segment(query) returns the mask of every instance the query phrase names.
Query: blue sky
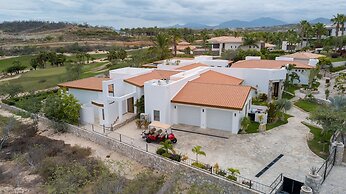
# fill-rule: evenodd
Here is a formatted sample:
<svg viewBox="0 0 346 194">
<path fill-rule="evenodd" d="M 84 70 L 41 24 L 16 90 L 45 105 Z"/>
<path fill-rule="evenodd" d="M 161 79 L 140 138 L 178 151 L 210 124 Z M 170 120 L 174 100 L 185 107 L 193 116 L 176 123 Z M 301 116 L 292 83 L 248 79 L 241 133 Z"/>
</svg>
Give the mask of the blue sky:
<svg viewBox="0 0 346 194">
<path fill-rule="evenodd" d="M 116 28 L 127 27 L 158 26 L 168 26 L 176 24 L 182 24 L 194 22 L 213 25 L 233 19 L 250 20 L 262 17 L 270 17 L 282 20 L 288 22 L 296 22 L 302 19 L 314 19 L 318 17 L 330 18 L 337 13 L 346 13 L 346 0 L 192 0 L 89 0 L 0 0 L 0 22 L 4 21 L 21 20 L 36 20 L 65 21 L 82 23 L 86 22 L 93 25 L 103 25 L 112 26 Z"/>
</svg>

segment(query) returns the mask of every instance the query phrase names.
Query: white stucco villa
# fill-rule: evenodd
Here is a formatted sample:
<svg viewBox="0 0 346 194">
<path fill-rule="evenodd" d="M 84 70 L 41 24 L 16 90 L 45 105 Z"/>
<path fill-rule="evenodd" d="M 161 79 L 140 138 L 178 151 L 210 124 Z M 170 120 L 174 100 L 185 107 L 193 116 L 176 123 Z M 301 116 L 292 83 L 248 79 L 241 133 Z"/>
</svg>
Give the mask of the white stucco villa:
<svg viewBox="0 0 346 194">
<path fill-rule="evenodd" d="M 293 69 L 287 71 L 287 74 L 292 74 L 293 72 L 297 74 L 299 76 L 299 80 L 297 79 L 294 80 L 294 83 L 297 84 L 307 85 L 309 82 L 309 77 L 311 70 L 315 68 L 314 66 L 310 65 L 297 61 L 295 61 L 291 58 L 283 57 L 279 57 L 275 59 L 277 60 L 263 60 L 259 57 L 246 57 L 246 59 L 232 64 L 231 68 L 235 68 L 266 69 L 278 69 L 287 68 L 289 64 L 293 65 Z M 280 94 L 283 87 L 284 80 L 280 80 L 282 81 L 277 81 L 273 83 L 274 91 L 273 89 L 274 94 L 278 92 Z M 272 95 L 267 95 L 270 96 Z"/>
<path fill-rule="evenodd" d="M 164 64 L 158 65 L 156 69 L 140 68 L 123 68 L 110 71 L 110 78 L 90 78 L 59 84 L 60 87 L 68 88 L 66 89 L 77 98 L 82 105 L 81 116 L 81 122 L 85 123 L 101 125 L 108 127 L 112 126 L 117 122 L 124 120 L 127 114 L 138 113 L 135 104 L 138 99 L 144 96 L 145 112 L 148 116 L 150 121 L 158 121 L 169 124 L 183 124 L 197 126 L 201 128 L 208 128 L 229 131 L 236 134 L 239 131 L 241 119 L 250 111 L 252 107 L 251 103 L 252 97 L 259 93 L 264 93 L 268 94 L 270 98 L 276 96 L 281 97 L 282 90 L 274 90 L 275 83 L 283 83 L 286 77 L 287 70 L 284 68 L 245 68 L 227 67 L 228 61 L 221 60 L 217 62 L 206 64 L 200 58 L 197 64 L 195 60 L 189 59 L 190 63 L 183 61 L 179 64 Z M 222 65 L 212 66 L 211 65 L 219 62 Z"/>
<path fill-rule="evenodd" d="M 208 43 L 210 43 L 212 48 L 210 49 L 213 51 L 218 51 L 218 52 L 221 57 L 222 52 L 223 52 L 226 50 L 235 50 L 239 49 L 246 50 L 250 49 L 259 50 L 265 47 L 265 45 L 263 42 L 259 42 L 255 44 L 257 45 L 243 45 L 243 38 L 241 37 L 225 36 L 221 36 L 219 37 L 215 37 L 208 40 Z"/>
</svg>

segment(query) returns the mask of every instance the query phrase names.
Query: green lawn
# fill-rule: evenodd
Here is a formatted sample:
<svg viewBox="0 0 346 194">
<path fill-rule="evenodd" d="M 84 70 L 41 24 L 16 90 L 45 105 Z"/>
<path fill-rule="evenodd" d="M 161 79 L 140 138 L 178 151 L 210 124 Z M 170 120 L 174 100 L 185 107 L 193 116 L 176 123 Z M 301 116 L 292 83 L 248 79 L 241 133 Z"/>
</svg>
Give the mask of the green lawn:
<svg viewBox="0 0 346 194">
<path fill-rule="evenodd" d="M 293 117 L 293 116 L 288 114 L 284 114 L 285 116 L 283 117 L 285 117 L 284 121 L 279 120 L 273 123 L 268 123 L 266 126 L 266 130 L 269 130 L 274 128 L 288 123 L 288 118 Z M 248 127 L 245 131 L 247 132 L 245 133 L 255 133 L 259 132 L 259 123 L 254 121 L 251 121 L 250 125 Z"/>
<path fill-rule="evenodd" d="M 17 57 L 5 59 L 0 60 L 0 72 L 4 71 L 5 70 L 9 67 L 12 66 L 12 65 L 15 60 L 19 60 L 22 64 L 23 65 L 29 67 L 30 65 L 31 60 L 33 57 L 33 55 L 27 55 L 23 56 Z"/>
<path fill-rule="evenodd" d="M 283 92 L 282 98 L 290 100 L 291 99 L 295 97 L 295 96 L 285 92 Z"/>
<path fill-rule="evenodd" d="M 67 80 L 66 73 L 66 68 L 64 67 L 50 67 L 52 68 L 41 69 L 35 70 L 22 74 L 20 78 L 12 80 L 9 81 L 10 84 L 17 84 L 22 85 L 25 91 L 33 91 L 45 89 L 50 88 L 55 86 L 59 83 L 65 82 Z M 96 68 L 105 64 L 107 62 L 102 62 L 98 63 L 95 63 L 86 65 L 83 67 L 83 71 L 82 78 L 94 76 L 101 73 L 96 73 L 90 72 L 92 69 Z M 4 82 L 0 82 L 1 84 L 6 83 Z"/>
<path fill-rule="evenodd" d="M 332 72 L 336 72 L 341 71 L 345 69 L 346 69 L 346 66 L 339 66 L 337 67 L 332 67 L 330 71 Z"/>
<path fill-rule="evenodd" d="M 340 57 L 336 58 L 330 58 L 331 60 L 331 62 L 335 62 L 346 61 L 346 58 Z"/>
<path fill-rule="evenodd" d="M 314 153 L 322 158 L 326 159 L 328 157 L 329 153 L 328 154 L 329 141 L 333 133 L 331 132 L 326 132 L 322 134 L 322 129 L 303 123 L 305 125 L 310 129 L 310 131 L 313 135 L 314 137 L 312 138 L 314 139 L 308 140 L 308 145 L 312 152 L 314 152 Z"/>
<path fill-rule="evenodd" d="M 303 99 L 301 99 L 296 102 L 293 104 L 307 112 L 312 112 L 314 111 L 319 107 L 323 106 L 315 102 L 310 101 Z"/>
<path fill-rule="evenodd" d="M 293 117 L 293 116 L 288 114 L 284 114 L 284 118 L 283 122 L 282 120 L 279 120 L 273 123 L 268 123 L 266 129 L 267 127 L 267 130 L 273 129 L 274 128 L 288 123 L 288 118 Z"/>
<path fill-rule="evenodd" d="M 15 60 L 19 60 L 22 64 L 23 65 L 27 67 L 31 67 L 30 66 L 31 59 L 36 55 L 24 55 L 26 56 L 22 56 L 6 59 L 0 60 L 0 72 L 4 71 L 5 70 L 12 65 Z M 104 58 L 107 57 L 107 54 L 92 54 L 91 56 L 96 59 Z M 73 56 L 67 56 L 66 59 L 69 60 L 75 61 L 77 60 L 75 55 L 71 55 Z"/>
</svg>

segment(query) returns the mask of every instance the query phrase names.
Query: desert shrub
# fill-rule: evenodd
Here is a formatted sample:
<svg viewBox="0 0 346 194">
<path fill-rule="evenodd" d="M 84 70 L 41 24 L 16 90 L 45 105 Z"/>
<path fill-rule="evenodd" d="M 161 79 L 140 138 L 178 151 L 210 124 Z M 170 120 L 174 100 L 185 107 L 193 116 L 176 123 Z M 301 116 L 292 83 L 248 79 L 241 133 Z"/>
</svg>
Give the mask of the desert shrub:
<svg viewBox="0 0 346 194">
<path fill-rule="evenodd" d="M 86 158 L 90 156 L 91 152 L 91 148 L 83 148 L 77 145 L 65 150 L 64 148 L 63 153 L 64 155 L 71 160 L 81 160 Z"/>
<path fill-rule="evenodd" d="M 46 187 L 48 191 L 48 193 L 77 193 L 82 187 L 86 185 L 91 178 L 89 173 L 85 167 L 78 163 L 72 163 L 71 165 L 67 166 L 56 166 L 53 171 L 52 175 L 49 178 L 47 184 L 46 182 Z"/>
<path fill-rule="evenodd" d="M 157 149 L 156 153 L 159 155 L 164 155 L 162 154 L 166 153 L 166 150 L 163 148 L 161 147 Z"/>
<path fill-rule="evenodd" d="M 195 184 L 191 186 L 187 192 L 187 194 L 205 194 L 220 193 L 224 193 L 224 190 L 219 187 L 215 184 L 209 184 L 197 185 Z"/>
<path fill-rule="evenodd" d="M 237 181 L 237 177 L 232 175 L 228 175 L 227 178 L 228 179 L 233 181 Z"/>
<path fill-rule="evenodd" d="M 126 178 L 120 176 L 115 174 L 112 174 L 108 172 L 109 173 L 103 173 L 94 184 L 92 188 L 93 193 L 102 194 L 118 193 L 122 193 L 127 183 L 128 182 Z"/>
<path fill-rule="evenodd" d="M 129 183 L 126 187 L 123 192 L 125 194 L 148 194 L 157 193 L 162 186 L 164 182 L 164 176 L 160 175 L 157 175 L 152 172 L 150 172 L 146 171 L 146 172 L 139 173 L 133 180 L 129 182 Z"/>
</svg>

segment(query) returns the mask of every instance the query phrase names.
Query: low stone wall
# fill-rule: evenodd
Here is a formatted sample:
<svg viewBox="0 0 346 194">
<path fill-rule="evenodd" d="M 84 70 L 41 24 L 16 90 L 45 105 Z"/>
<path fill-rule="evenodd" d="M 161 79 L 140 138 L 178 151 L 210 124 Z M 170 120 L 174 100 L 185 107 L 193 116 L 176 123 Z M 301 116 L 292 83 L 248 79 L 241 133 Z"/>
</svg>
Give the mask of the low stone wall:
<svg viewBox="0 0 346 194">
<path fill-rule="evenodd" d="M 219 187 L 226 193 L 249 194 L 256 193 L 260 193 L 253 190 L 247 188 L 240 184 L 226 180 L 199 169 L 191 167 L 191 166 L 164 158 L 158 155 L 144 151 L 133 146 L 110 138 L 102 134 L 86 130 L 73 125 L 67 124 L 68 128 L 67 131 L 77 136 L 88 140 L 94 142 L 107 148 L 115 151 L 136 161 L 149 168 L 151 168 L 170 174 L 178 175 L 181 174 L 184 181 L 190 184 L 195 184 L 199 185 L 206 184 L 215 184 Z M 11 106 L 4 104 L 0 104 L 0 107 L 11 112 L 26 111 L 16 107 Z M 39 121 L 47 125 L 51 125 L 52 121 L 45 117 L 39 116 Z"/>
</svg>

